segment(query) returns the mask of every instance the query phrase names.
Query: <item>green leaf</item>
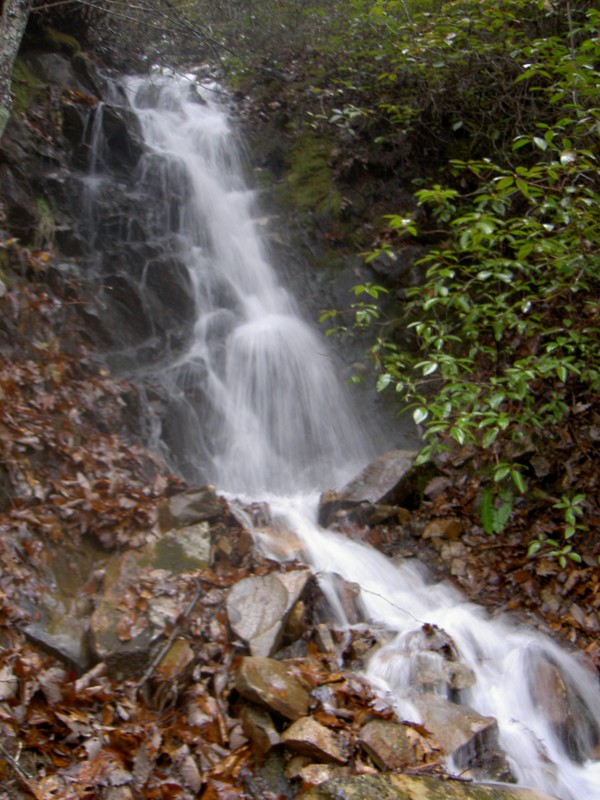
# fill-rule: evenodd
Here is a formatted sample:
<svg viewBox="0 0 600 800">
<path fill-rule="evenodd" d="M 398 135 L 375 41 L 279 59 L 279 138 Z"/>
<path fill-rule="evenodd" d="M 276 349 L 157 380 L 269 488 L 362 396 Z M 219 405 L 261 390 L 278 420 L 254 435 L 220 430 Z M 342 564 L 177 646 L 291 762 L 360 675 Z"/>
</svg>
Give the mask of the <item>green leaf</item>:
<svg viewBox="0 0 600 800">
<path fill-rule="evenodd" d="M 389 373 L 385 373 L 378 376 L 376 387 L 377 392 L 381 392 L 391 383 L 392 379 L 391 375 Z"/>
<path fill-rule="evenodd" d="M 494 533 L 494 521 L 493 508 L 494 496 L 490 488 L 486 488 L 483 492 L 481 506 L 481 516 L 483 527 L 485 532 L 490 535 Z"/>
<path fill-rule="evenodd" d="M 522 473 L 518 470 L 512 468 L 511 473 L 512 479 L 515 485 L 521 494 L 525 494 L 527 487 L 526 481 Z"/>
<path fill-rule="evenodd" d="M 508 465 L 500 465 L 495 469 L 494 474 L 494 482 L 500 482 L 509 475 L 511 471 L 511 467 Z"/>
<path fill-rule="evenodd" d="M 541 549 L 542 543 L 538 540 L 534 540 L 529 544 L 527 554 L 530 557 L 537 553 Z"/>
<path fill-rule="evenodd" d="M 482 439 L 482 446 L 487 449 L 496 439 L 499 433 L 499 428 L 490 428 L 485 434 Z"/>
<path fill-rule="evenodd" d="M 453 426 L 450 430 L 451 436 L 456 440 L 459 445 L 463 446 L 466 440 L 466 435 L 464 429 Z"/>
<path fill-rule="evenodd" d="M 429 415 L 429 413 L 427 409 L 423 407 L 419 407 L 414 410 L 413 414 L 413 418 L 414 422 L 418 425 L 426 420 Z"/>
</svg>

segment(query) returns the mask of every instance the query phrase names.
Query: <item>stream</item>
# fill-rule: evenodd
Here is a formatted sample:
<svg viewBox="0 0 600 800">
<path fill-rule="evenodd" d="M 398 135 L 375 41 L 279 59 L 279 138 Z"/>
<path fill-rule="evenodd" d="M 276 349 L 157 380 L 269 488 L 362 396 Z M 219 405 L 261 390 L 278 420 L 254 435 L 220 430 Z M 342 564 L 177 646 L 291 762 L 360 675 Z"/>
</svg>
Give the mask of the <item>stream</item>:
<svg viewBox="0 0 600 800">
<path fill-rule="evenodd" d="M 245 184 L 236 136 L 215 85 L 198 83 L 194 76 L 156 75 L 150 78 L 128 78 L 123 89 L 141 124 L 146 148 L 136 176 L 141 204 L 146 190 L 159 194 L 163 208 L 153 221 L 155 240 L 166 239 L 186 268 L 196 310 L 193 335 L 186 347 L 150 366 L 140 361 L 129 373 L 134 379 L 147 372 L 177 412 L 186 464 L 197 462 L 196 479 L 213 483 L 226 497 L 268 501 L 273 515 L 302 540 L 306 561 L 321 578 L 341 627 L 349 625 L 328 576 L 333 572 L 359 585 L 366 623 L 386 632 L 386 642 L 371 659 L 365 675 L 403 719 L 422 720 L 417 675 L 425 667 L 435 670 L 438 655 L 422 647 L 419 634 L 425 624 L 437 626 L 452 639 L 462 664 L 476 677 L 472 685 L 460 691 L 460 702 L 498 721 L 501 743 L 518 783 L 544 790 L 564 800 L 593 800 L 600 797 L 600 762 L 590 759 L 600 734 L 600 695 L 597 678 L 582 662 L 539 634 L 504 619 L 493 619 L 446 584 L 431 582 L 423 568 L 411 562 L 396 565 L 371 548 L 316 525 L 318 498 L 323 489 L 343 486 L 378 452 L 338 377 L 335 358 L 317 332 L 304 319 L 269 258 L 259 232 L 255 195 Z M 148 443 L 169 456 L 164 416 L 154 415 Z M 101 158 L 94 156 L 89 185 L 88 209 L 93 209 Z M 539 689 L 543 676 L 550 674 L 544 697 Z M 147 276 L 143 270 L 138 278 L 142 297 Z M 98 136 L 93 147 L 101 154 L 102 142 Z"/>
</svg>

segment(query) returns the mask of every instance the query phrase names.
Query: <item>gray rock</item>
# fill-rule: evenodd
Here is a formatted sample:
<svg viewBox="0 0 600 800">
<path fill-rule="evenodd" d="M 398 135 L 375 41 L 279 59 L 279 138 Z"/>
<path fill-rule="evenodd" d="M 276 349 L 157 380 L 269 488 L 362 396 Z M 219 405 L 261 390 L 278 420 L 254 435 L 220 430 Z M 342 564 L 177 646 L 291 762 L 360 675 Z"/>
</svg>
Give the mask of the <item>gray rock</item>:
<svg viewBox="0 0 600 800">
<path fill-rule="evenodd" d="M 415 705 L 422 715 L 424 725 L 441 745 L 447 756 L 451 756 L 458 768 L 487 768 L 496 771 L 499 751 L 497 722 L 495 718 L 482 716 L 470 708 L 450 702 L 440 695 L 428 693 L 414 698 Z"/>
<path fill-rule="evenodd" d="M 226 508 L 226 502 L 218 497 L 213 486 L 205 486 L 175 495 L 159 508 L 159 523 L 163 531 L 185 527 L 203 521 L 222 516 Z"/>
<path fill-rule="evenodd" d="M 248 643 L 252 656 L 271 656 L 277 649 L 292 609 L 302 593 L 310 575 L 308 570 L 287 573 L 272 573 L 265 576 L 251 577 L 240 581 L 232 587 L 227 598 L 227 611 L 230 624 L 235 634 Z"/>
<path fill-rule="evenodd" d="M 290 720 L 296 720 L 307 715 L 309 706 L 309 694 L 291 674 L 285 664 L 273 659 L 258 657 L 245 657 L 236 671 L 235 685 L 238 692 L 243 697 L 271 710 Z"/>
<path fill-rule="evenodd" d="M 379 517 L 378 509 L 386 509 L 388 515 L 398 506 L 414 508 L 419 505 L 421 496 L 426 485 L 438 471 L 432 464 L 414 466 L 414 461 L 417 451 L 409 450 L 395 450 L 384 454 L 372 462 L 338 492 L 326 492 L 321 499 L 319 511 L 319 523 L 324 526 L 332 525 L 339 515 L 359 521 L 364 517 L 366 522 L 372 516 Z"/>
</svg>

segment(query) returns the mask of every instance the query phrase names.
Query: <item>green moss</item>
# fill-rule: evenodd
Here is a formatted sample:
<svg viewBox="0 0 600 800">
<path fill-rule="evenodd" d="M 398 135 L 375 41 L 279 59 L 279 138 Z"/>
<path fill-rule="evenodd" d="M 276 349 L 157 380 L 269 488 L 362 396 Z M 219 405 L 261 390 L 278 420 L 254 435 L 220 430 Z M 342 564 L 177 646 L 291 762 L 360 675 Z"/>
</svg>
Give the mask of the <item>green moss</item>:
<svg viewBox="0 0 600 800">
<path fill-rule="evenodd" d="M 71 56 L 81 51 L 81 47 L 76 38 L 52 28 L 46 28 L 44 31 L 44 37 L 45 43 L 53 50 Z"/>
<path fill-rule="evenodd" d="M 306 131 L 301 135 L 291 151 L 291 165 L 288 177 L 288 186 L 293 204 L 301 211 L 311 211 L 321 214 L 331 214 L 338 217 L 341 207 L 341 196 L 334 183 L 332 174 L 329 164 L 330 144 L 327 140 L 311 131 Z"/>
<path fill-rule="evenodd" d="M 23 113 L 28 109 L 31 102 L 41 91 L 45 85 L 33 75 L 27 67 L 21 58 L 17 58 L 13 69 L 12 78 L 12 89 L 14 97 L 13 108 L 13 112 L 18 114 Z"/>
</svg>

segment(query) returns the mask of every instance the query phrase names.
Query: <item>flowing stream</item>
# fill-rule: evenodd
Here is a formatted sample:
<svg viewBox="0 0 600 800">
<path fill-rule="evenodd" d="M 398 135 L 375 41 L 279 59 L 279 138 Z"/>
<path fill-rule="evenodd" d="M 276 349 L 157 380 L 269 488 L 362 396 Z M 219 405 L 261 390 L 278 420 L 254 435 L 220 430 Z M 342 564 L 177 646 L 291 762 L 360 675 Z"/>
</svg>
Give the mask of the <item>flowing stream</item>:
<svg viewBox="0 0 600 800">
<path fill-rule="evenodd" d="M 387 632 L 387 641 L 370 660 L 367 677 L 405 719 L 420 720 L 414 674 L 440 657 L 421 646 L 420 633 L 425 623 L 438 626 L 452 638 L 462 663 L 476 676 L 475 684 L 461 691 L 460 702 L 499 721 L 500 741 L 518 783 L 542 789 L 564 800 L 594 800 L 600 797 L 600 762 L 590 759 L 600 733 L 600 695 L 597 677 L 575 657 L 533 631 L 505 620 L 493 620 L 446 584 L 433 584 L 413 562 L 396 566 L 374 550 L 316 525 L 318 491 L 342 485 L 374 455 L 361 423 L 336 376 L 335 364 L 320 336 L 302 319 L 294 300 L 278 278 L 259 236 L 253 194 L 244 184 L 238 151 L 226 110 L 217 102 L 214 87 L 197 85 L 192 76 L 127 80 L 124 90 L 141 123 L 147 150 L 139 166 L 138 186 L 158 185 L 165 204 L 154 222 L 157 238 L 167 228 L 189 275 L 196 310 L 194 334 L 187 348 L 168 362 L 153 367 L 157 381 L 185 411 L 187 458 L 202 460 L 201 474 L 229 496 L 269 500 L 272 512 L 302 539 L 305 559 L 318 574 L 336 573 L 360 586 L 365 622 Z M 337 624 L 347 624 L 340 602 Z M 154 433 L 158 443 L 162 434 L 159 425 Z"/>
</svg>

